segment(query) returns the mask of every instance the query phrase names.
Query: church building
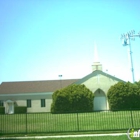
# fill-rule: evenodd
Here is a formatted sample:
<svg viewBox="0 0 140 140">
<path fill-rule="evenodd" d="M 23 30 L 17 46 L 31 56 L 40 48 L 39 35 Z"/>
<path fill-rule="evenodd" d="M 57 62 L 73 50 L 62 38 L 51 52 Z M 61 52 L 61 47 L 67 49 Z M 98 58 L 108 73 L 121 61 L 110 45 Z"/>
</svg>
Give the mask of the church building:
<svg viewBox="0 0 140 140">
<path fill-rule="evenodd" d="M 32 81 L 12 82 L 2 82 L 0 85 L 0 106 L 4 106 L 5 108 L 5 113 L 8 114 L 13 114 L 14 112 L 14 107 L 17 106 L 26 106 L 27 108 L 27 112 L 50 112 L 51 105 L 52 101 L 52 95 L 55 91 L 65 87 L 72 84 L 83 84 L 93 92 L 94 96 L 93 104 L 94 106 L 94 110 L 108 110 L 109 106 L 107 96 L 107 92 L 110 87 L 120 81 L 124 81 L 109 74 L 102 71 L 102 65 L 98 60 L 98 56 L 96 50 L 94 50 L 94 62 L 92 66 L 92 73 L 80 79 L 59 80 L 54 80 L 36 81 Z"/>
</svg>

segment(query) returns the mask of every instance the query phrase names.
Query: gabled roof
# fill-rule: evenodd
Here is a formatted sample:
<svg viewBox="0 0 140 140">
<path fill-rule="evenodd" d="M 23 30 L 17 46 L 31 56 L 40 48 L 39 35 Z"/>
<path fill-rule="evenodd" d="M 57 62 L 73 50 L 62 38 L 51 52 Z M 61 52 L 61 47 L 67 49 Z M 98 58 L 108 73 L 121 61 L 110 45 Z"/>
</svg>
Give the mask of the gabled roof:
<svg viewBox="0 0 140 140">
<path fill-rule="evenodd" d="M 0 94 L 7 94 L 24 93 L 32 93 L 49 92 L 53 92 L 57 90 L 65 87 L 77 81 L 79 79 L 70 79 L 68 80 L 55 80 L 39 81 L 31 81 L 15 82 L 3 82 L 0 86 Z"/>
<path fill-rule="evenodd" d="M 100 70 L 96 70 L 94 71 L 88 75 L 84 77 L 83 78 L 78 80 L 75 82 L 73 83 L 76 84 L 80 84 L 86 81 L 90 78 L 95 76 L 99 74 L 103 75 L 107 77 L 117 81 L 120 82 L 121 81 L 122 82 L 126 82 L 122 80 L 109 74 L 104 72 Z"/>
<path fill-rule="evenodd" d="M 0 86 L 0 94 L 8 94 L 25 93 L 34 93 L 49 92 L 53 92 L 60 89 L 72 84 L 80 84 L 84 82 L 90 78 L 95 76 L 99 74 L 103 75 L 119 82 L 119 81 L 126 82 L 118 78 L 108 74 L 102 71 L 98 70 L 97 70 L 95 71 L 81 79 L 77 79 L 61 80 L 55 80 L 39 81 L 31 81 L 15 82 L 3 82 Z"/>
</svg>

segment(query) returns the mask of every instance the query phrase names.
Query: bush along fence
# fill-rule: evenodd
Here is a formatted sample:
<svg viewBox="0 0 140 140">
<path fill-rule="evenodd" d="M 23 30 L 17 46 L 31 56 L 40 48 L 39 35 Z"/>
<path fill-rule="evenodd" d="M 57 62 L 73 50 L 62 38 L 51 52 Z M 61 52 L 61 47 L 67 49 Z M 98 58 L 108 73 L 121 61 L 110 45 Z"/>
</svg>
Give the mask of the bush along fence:
<svg viewBox="0 0 140 140">
<path fill-rule="evenodd" d="M 35 113 L 15 114 L 8 115 L 6 114 L 0 114 L 0 134 L 21 133 L 27 133 L 25 134 L 34 133 L 46 133 L 59 132 L 63 132 L 92 131 L 110 131 L 123 130 L 127 130 L 130 128 L 139 128 L 140 126 L 140 120 L 139 122 L 140 114 L 140 110 L 126 110 L 122 111 L 116 110 L 114 111 L 102 111 L 98 112 L 78 113 L 69 113 L 61 114 L 41 113 Z"/>
</svg>

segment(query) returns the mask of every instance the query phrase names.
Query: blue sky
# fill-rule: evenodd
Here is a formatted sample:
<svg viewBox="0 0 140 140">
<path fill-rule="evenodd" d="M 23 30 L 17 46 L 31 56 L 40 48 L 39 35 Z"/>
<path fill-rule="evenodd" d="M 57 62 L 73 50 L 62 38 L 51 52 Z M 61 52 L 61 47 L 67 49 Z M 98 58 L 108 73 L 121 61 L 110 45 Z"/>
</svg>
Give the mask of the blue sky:
<svg viewBox="0 0 140 140">
<path fill-rule="evenodd" d="M 127 47 L 123 47 L 119 38 L 121 34 L 134 29 L 137 34 L 140 30 L 140 7 L 139 9 L 140 1 L 138 0 L 97 0 L 0 0 L 0 82 L 13 81 L 21 81 L 44 80 L 59 79 L 58 75 L 63 75 L 62 79 L 70 79 L 81 78 L 92 72 L 91 67 L 94 60 L 94 44 L 96 44 L 98 52 L 99 59 L 103 66 L 103 71 L 117 77 L 130 82 L 132 80 L 128 55 Z M 133 53 L 134 69 L 136 81 L 140 80 L 140 67 L 139 62 L 140 38 L 136 38 L 135 41 L 131 41 Z"/>
</svg>

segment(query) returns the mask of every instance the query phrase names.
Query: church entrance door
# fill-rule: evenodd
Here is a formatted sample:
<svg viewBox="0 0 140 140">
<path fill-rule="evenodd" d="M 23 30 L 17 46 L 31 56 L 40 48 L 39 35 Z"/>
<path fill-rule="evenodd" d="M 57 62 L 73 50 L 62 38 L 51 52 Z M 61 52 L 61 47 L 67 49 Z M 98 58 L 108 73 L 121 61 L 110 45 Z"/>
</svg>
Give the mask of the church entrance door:
<svg viewBox="0 0 140 140">
<path fill-rule="evenodd" d="M 99 111 L 102 110 L 107 110 L 107 100 L 105 94 L 102 90 L 99 89 L 95 92 L 94 97 L 94 110 L 98 111 L 99 109 Z"/>
</svg>

